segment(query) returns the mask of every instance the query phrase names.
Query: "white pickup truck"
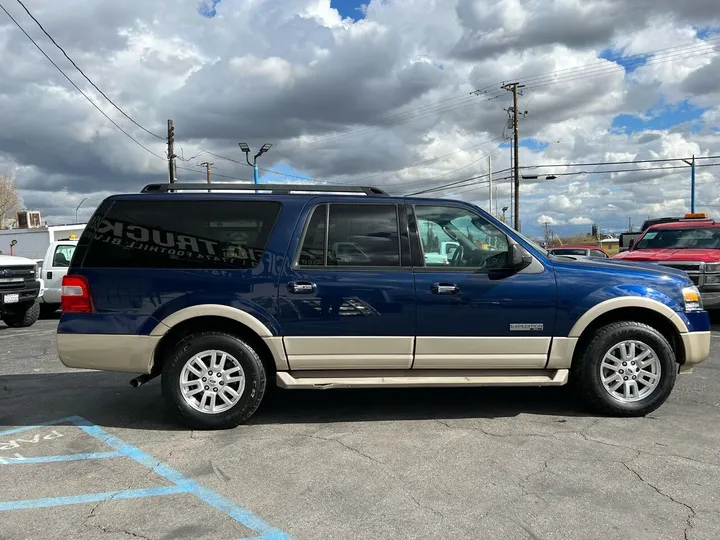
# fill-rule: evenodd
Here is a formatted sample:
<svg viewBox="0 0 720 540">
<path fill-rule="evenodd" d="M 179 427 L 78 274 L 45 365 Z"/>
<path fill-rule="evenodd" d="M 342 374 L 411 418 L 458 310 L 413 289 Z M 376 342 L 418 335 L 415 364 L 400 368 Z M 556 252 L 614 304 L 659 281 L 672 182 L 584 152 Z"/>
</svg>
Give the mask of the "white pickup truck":
<svg viewBox="0 0 720 540">
<path fill-rule="evenodd" d="M 66 275 L 73 255 L 78 242 L 73 239 L 67 239 L 53 242 L 49 245 L 44 258 L 41 264 L 40 276 L 43 280 L 45 289 L 40 300 L 40 310 L 42 315 L 45 316 L 52 314 L 60 308 L 61 302 L 62 279 Z"/>
<path fill-rule="evenodd" d="M 42 297 L 43 291 L 43 283 L 38 274 L 38 268 L 35 261 L 23 257 L 0 255 L 0 319 L 8 326 L 14 328 L 32 326 L 38 319 L 40 312 L 40 307 L 38 299 Z"/>
</svg>

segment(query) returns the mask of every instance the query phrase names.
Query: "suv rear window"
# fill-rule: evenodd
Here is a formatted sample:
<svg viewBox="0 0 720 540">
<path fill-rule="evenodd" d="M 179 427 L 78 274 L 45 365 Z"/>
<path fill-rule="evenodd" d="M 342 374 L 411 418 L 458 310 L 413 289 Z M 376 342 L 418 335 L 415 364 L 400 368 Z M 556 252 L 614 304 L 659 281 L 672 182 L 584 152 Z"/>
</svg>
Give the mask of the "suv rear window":
<svg viewBox="0 0 720 540">
<path fill-rule="evenodd" d="M 82 266 L 100 268 L 161 268 L 240 269 L 253 268 L 261 259 L 281 207 L 280 203 L 265 201 L 157 201 L 115 200 L 103 217 L 99 212 L 88 225 L 85 232 L 94 235 L 89 242 Z M 81 244 L 88 240 L 83 238 Z"/>
</svg>

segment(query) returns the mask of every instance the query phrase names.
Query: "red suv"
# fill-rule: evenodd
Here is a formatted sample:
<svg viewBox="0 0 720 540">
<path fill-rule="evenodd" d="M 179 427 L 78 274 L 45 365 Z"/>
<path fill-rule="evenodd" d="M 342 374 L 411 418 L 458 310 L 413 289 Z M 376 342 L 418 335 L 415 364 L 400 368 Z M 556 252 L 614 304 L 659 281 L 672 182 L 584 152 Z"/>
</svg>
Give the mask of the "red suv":
<svg viewBox="0 0 720 540">
<path fill-rule="evenodd" d="M 613 258 L 630 261 L 651 262 L 685 271 L 700 290 L 706 309 L 720 309 L 720 222 L 710 219 L 704 214 L 688 214 L 686 217 L 675 222 L 658 224 L 647 229 L 632 245 L 629 250 L 618 254 Z"/>
</svg>

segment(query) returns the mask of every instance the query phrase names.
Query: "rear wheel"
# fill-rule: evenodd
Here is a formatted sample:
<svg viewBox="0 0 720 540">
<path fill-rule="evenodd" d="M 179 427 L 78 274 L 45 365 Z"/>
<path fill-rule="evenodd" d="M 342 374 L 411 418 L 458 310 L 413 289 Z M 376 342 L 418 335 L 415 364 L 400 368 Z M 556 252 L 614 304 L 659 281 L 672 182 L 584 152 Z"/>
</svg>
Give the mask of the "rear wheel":
<svg viewBox="0 0 720 540">
<path fill-rule="evenodd" d="M 12 307 L 6 308 L 8 310 L 2 315 L 2 320 L 8 327 L 15 328 L 28 327 L 33 325 L 38 319 L 40 315 L 40 305 L 36 300 L 35 302 L 29 303 L 18 304 Z"/>
<path fill-rule="evenodd" d="M 262 401 L 266 387 L 266 373 L 259 355 L 249 344 L 232 335 L 219 332 L 200 332 L 186 337 L 173 350 L 163 367 L 162 386 L 164 397 L 185 423 L 195 429 L 225 429 L 235 427 L 250 418 Z"/>
<path fill-rule="evenodd" d="M 584 349 L 573 368 L 572 377 L 580 394 L 591 407 L 602 413 L 617 416 L 645 416 L 663 404 L 669 396 L 676 380 L 677 366 L 674 351 L 665 337 L 652 327 L 638 322 L 625 321 L 610 324 L 599 329 Z"/>
</svg>

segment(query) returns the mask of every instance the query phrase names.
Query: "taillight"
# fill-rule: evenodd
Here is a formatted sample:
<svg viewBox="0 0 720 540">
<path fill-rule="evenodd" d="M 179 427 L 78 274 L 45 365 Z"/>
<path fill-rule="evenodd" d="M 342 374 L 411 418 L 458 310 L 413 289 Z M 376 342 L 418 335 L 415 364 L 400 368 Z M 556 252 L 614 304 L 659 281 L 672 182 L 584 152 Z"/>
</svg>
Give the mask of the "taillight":
<svg viewBox="0 0 720 540">
<path fill-rule="evenodd" d="M 93 307 L 88 283 L 85 277 L 81 276 L 67 275 L 63 277 L 62 283 L 61 308 L 64 313 L 88 313 L 93 312 Z"/>
</svg>

